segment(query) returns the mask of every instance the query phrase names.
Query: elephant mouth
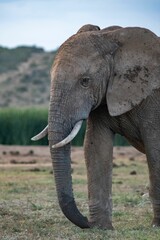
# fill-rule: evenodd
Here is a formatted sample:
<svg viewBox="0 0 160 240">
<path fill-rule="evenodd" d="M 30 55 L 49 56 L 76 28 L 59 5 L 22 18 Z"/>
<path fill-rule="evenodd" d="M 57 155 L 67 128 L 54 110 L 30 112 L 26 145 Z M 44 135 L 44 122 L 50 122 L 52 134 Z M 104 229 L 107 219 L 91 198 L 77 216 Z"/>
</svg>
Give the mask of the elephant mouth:
<svg viewBox="0 0 160 240">
<path fill-rule="evenodd" d="M 52 144 L 52 148 L 56 149 L 57 148 L 62 147 L 66 145 L 72 141 L 78 133 L 82 125 L 83 121 L 84 120 L 81 120 L 77 122 L 74 126 L 70 134 L 65 138 L 61 141 L 53 145 Z M 41 139 L 45 137 L 48 133 L 48 124 L 40 133 L 31 138 L 32 141 L 36 141 Z"/>
</svg>

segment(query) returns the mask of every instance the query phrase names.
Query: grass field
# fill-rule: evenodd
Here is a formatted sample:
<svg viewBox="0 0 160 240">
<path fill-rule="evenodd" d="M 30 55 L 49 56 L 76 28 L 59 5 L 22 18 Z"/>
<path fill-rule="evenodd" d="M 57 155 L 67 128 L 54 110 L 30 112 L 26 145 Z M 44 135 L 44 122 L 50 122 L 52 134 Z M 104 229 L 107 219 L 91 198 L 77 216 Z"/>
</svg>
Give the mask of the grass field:
<svg viewBox="0 0 160 240">
<path fill-rule="evenodd" d="M 62 240 L 82 240 L 95 239 L 99 240 L 112 239 L 116 239 L 157 240 L 160 238 L 160 230 L 151 228 L 152 212 L 151 205 L 148 197 L 141 196 L 147 192 L 148 180 L 148 174 L 147 165 L 145 160 L 145 156 L 138 153 L 129 148 L 116 148 L 114 155 L 113 182 L 113 219 L 114 231 L 105 231 L 96 229 L 82 230 L 75 226 L 66 219 L 61 212 L 58 206 L 49 152 L 47 147 L 39 148 L 41 147 L 9 147 L 1 146 L 0 149 L 0 240 Z M 85 216 L 88 216 L 87 193 L 87 180 L 82 148 L 73 148 L 72 154 L 73 160 L 72 169 L 73 167 L 73 184 L 75 197 L 78 206 Z"/>
</svg>

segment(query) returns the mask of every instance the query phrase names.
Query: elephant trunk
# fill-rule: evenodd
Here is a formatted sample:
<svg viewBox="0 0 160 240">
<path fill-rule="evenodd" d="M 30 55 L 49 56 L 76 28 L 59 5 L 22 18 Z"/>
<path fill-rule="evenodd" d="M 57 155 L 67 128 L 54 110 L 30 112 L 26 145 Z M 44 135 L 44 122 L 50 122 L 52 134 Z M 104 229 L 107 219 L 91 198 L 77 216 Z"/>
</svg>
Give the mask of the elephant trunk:
<svg viewBox="0 0 160 240">
<path fill-rule="evenodd" d="M 48 134 L 50 149 L 52 160 L 55 180 L 58 199 L 60 207 L 65 216 L 73 223 L 81 228 L 88 228 L 90 227 L 87 218 L 82 215 L 77 208 L 74 198 L 72 188 L 71 166 L 71 161 L 70 156 L 71 148 L 70 143 L 66 145 L 55 149 L 51 147 L 54 145 L 58 142 L 65 138 L 68 132 L 68 130 L 64 130 L 64 128 L 61 124 L 56 121 L 53 120 L 53 111 L 52 113 L 52 117 L 50 113 L 49 117 L 49 121 Z M 68 123 L 67 126 L 69 125 Z"/>
</svg>

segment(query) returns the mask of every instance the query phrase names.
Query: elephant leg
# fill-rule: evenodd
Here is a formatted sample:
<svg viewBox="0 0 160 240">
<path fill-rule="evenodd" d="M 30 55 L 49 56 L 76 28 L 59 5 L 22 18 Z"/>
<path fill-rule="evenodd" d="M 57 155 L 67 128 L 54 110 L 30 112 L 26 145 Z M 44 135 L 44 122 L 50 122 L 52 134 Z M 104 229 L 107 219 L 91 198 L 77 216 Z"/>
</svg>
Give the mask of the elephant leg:
<svg viewBox="0 0 160 240">
<path fill-rule="evenodd" d="M 160 228 L 160 140 L 159 117 L 157 118 L 155 114 L 153 114 L 154 118 L 152 121 L 150 119 L 147 123 L 147 120 L 144 120 L 143 125 L 141 129 L 146 153 L 149 171 L 149 176 L 150 182 L 149 193 L 153 209 L 154 216 L 152 224 L 155 228 L 155 226 L 159 226 Z"/>
<path fill-rule="evenodd" d="M 150 185 L 149 192 L 150 198 L 152 203 L 154 216 L 152 224 L 155 228 L 155 226 L 159 226 L 160 228 L 160 147 L 159 149 L 155 149 L 154 146 L 149 152 L 147 155 L 148 164 L 149 168 Z M 151 145 L 150 146 L 151 148 Z"/>
<path fill-rule="evenodd" d="M 154 217 L 152 222 L 152 226 L 155 227 L 160 227 L 160 145 L 158 142 L 159 141 L 159 137 L 157 135 L 157 138 L 154 142 L 151 138 L 151 141 L 148 141 L 148 144 L 146 144 L 146 151 L 148 164 L 149 170 L 150 185 L 149 189 L 149 193 L 151 201 L 153 208 Z M 159 146 L 157 146 L 157 142 L 159 144 Z"/>
<path fill-rule="evenodd" d="M 105 125 L 107 121 L 103 116 L 101 117 L 100 113 L 95 111 L 91 113 L 87 123 L 87 128 L 85 140 L 85 157 L 87 170 L 88 182 L 88 191 L 89 205 L 90 219 L 90 223 L 92 227 L 98 227 L 104 229 L 113 229 L 112 224 L 112 197 L 111 193 L 112 185 L 112 168 L 113 146 L 113 139 L 114 135 L 112 131 Z"/>
</svg>

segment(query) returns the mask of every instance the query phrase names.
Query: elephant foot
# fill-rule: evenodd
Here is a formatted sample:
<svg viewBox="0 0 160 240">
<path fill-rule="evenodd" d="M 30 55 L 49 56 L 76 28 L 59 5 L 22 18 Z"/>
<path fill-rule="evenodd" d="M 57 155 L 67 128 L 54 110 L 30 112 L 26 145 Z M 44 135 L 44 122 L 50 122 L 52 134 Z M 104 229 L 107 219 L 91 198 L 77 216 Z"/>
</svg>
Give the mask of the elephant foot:
<svg viewBox="0 0 160 240">
<path fill-rule="evenodd" d="M 154 218 L 152 222 L 152 227 L 159 227 L 160 229 L 160 218 Z"/>
<path fill-rule="evenodd" d="M 90 222 L 90 227 L 92 228 L 96 228 L 104 230 L 114 230 L 113 225 L 112 227 L 112 223 L 104 223 L 106 222 L 102 223 L 94 222 Z"/>
</svg>

